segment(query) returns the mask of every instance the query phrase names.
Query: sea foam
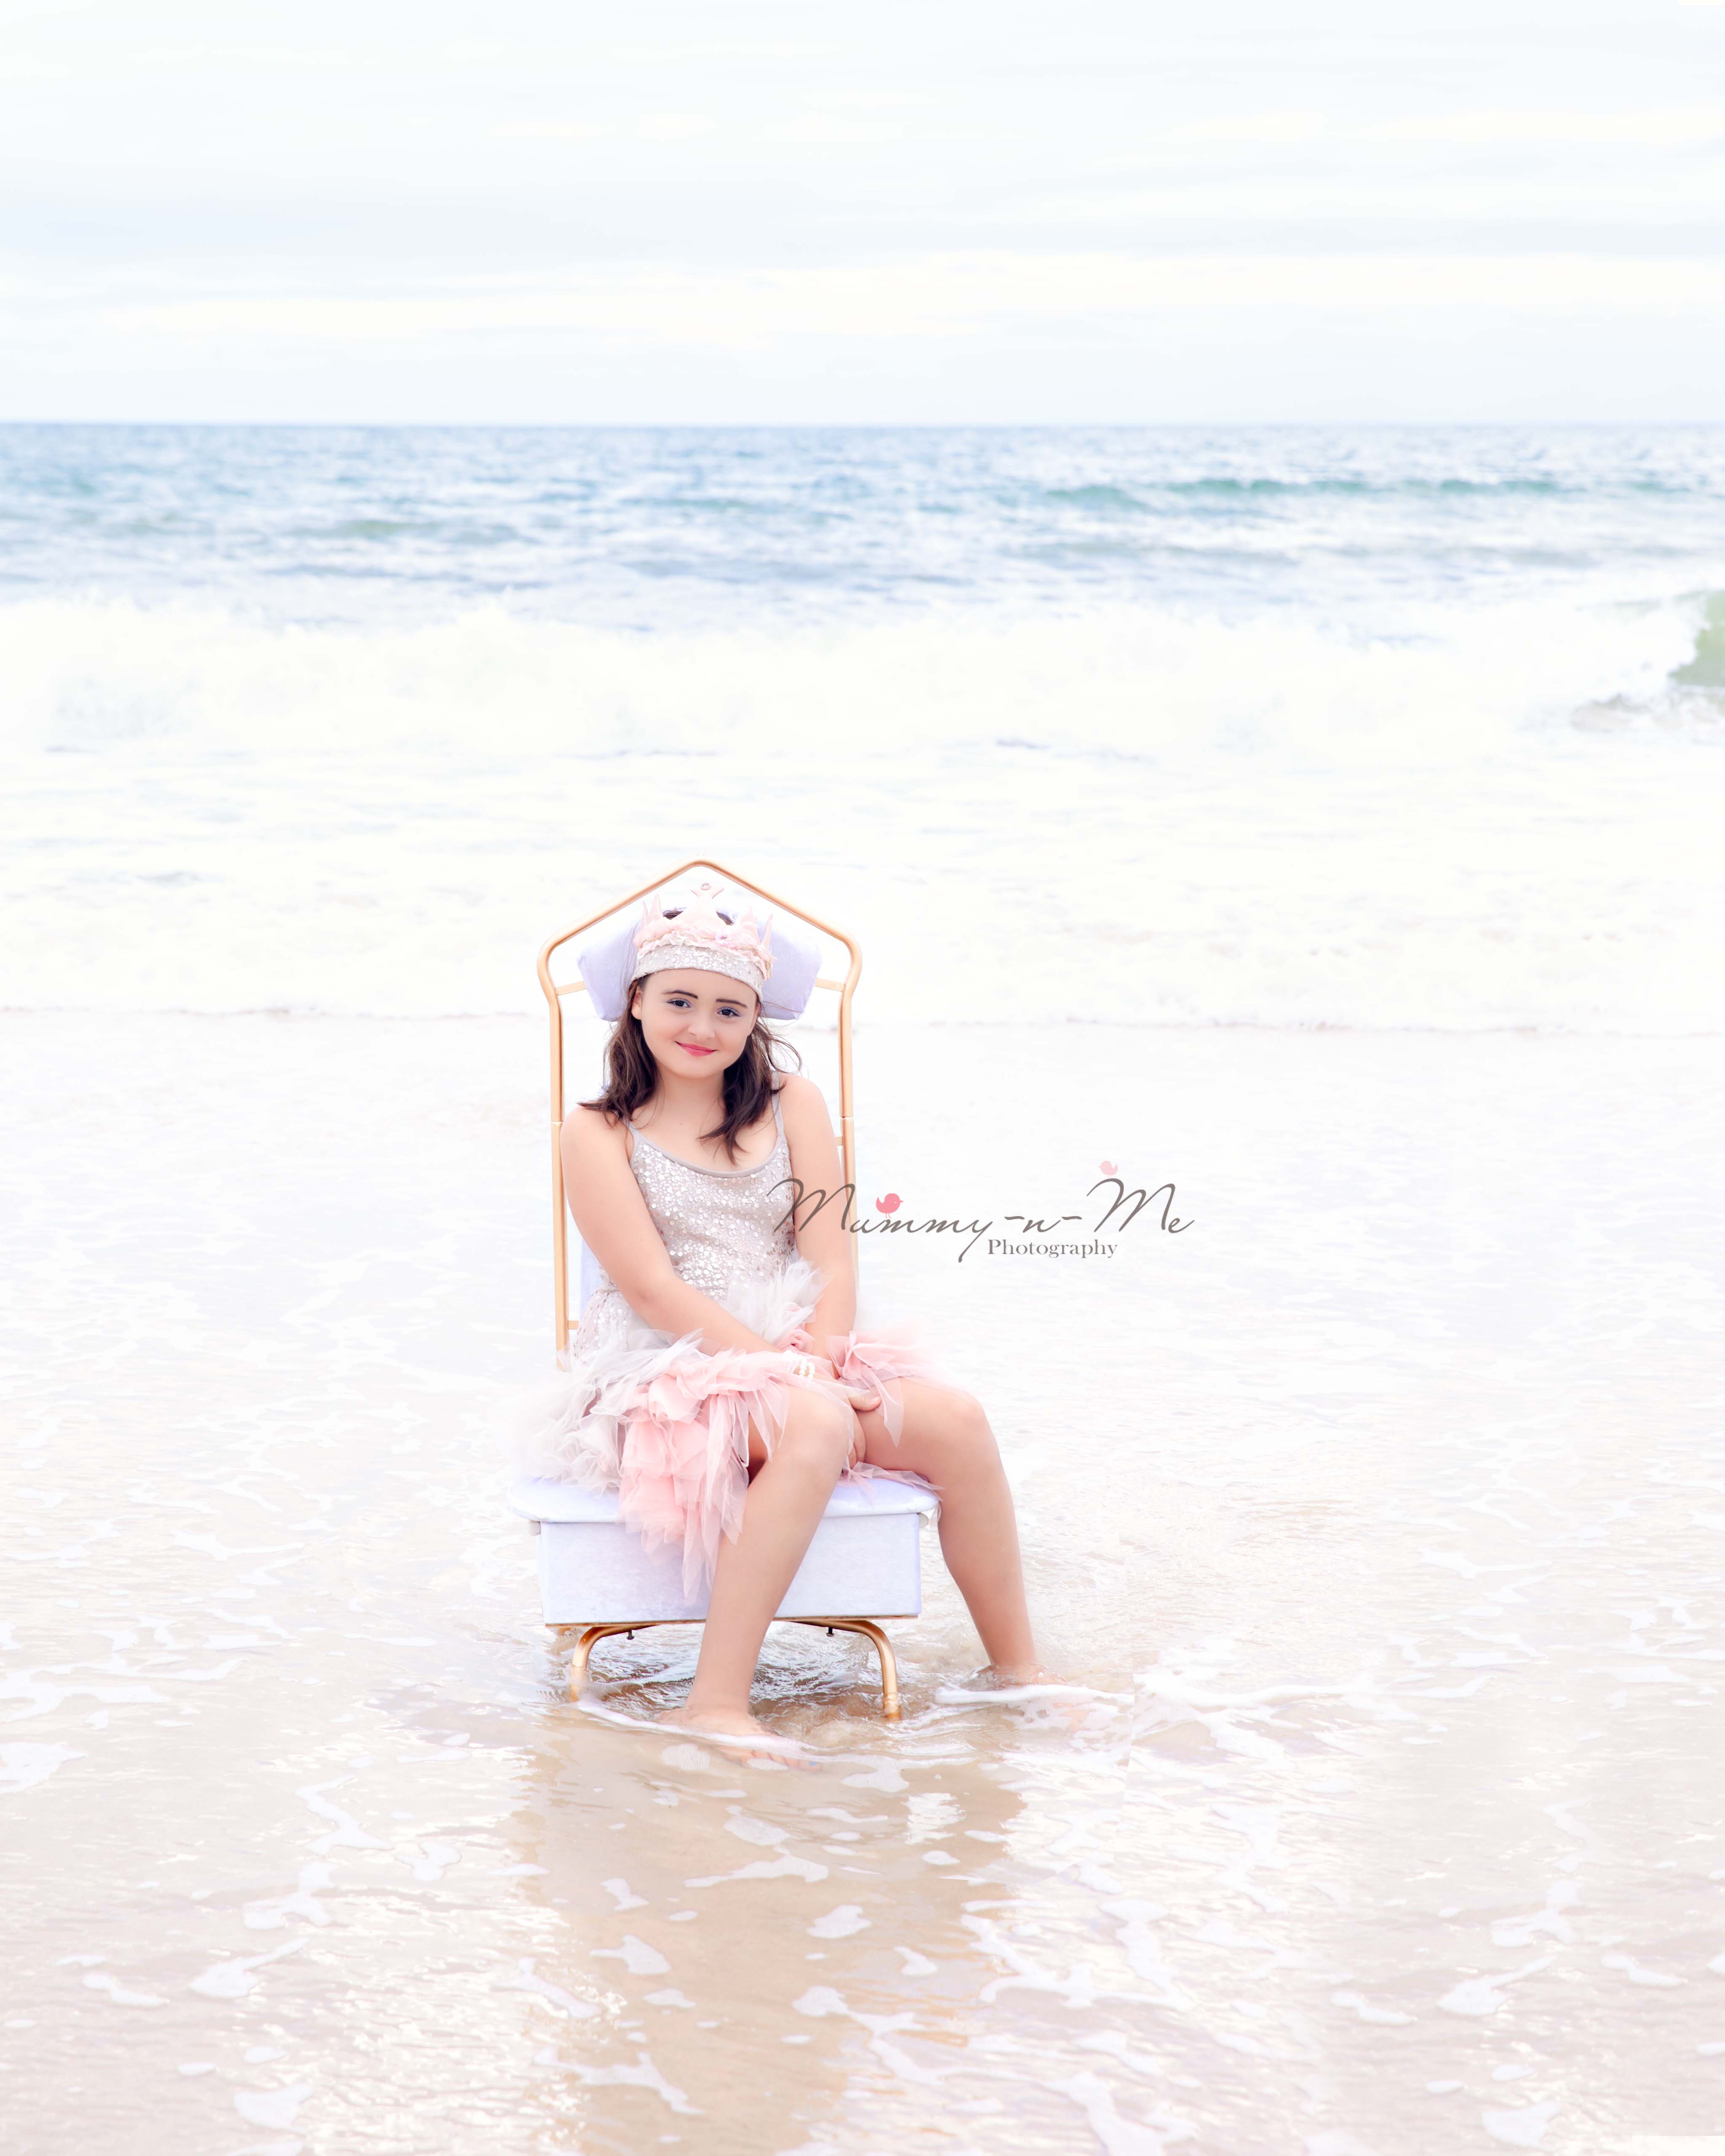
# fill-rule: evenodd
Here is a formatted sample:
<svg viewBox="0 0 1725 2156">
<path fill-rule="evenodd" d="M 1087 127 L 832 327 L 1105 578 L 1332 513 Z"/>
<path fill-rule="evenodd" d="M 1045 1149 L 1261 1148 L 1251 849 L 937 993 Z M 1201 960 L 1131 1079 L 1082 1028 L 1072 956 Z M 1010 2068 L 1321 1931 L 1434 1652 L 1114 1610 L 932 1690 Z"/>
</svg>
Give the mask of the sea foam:
<svg viewBox="0 0 1725 2156">
<path fill-rule="evenodd" d="M 1565 733 L 1579 713 L 1616 708 L 1625 721 L 1715 718 L 1707 684 L 1692 685 L 1698 639 L 1712 655 L 1705 594 L 1657 604 L 1591 606 L 1553 597 L 1464 608 L 1414 607 L 1374 634 L 1286 609 L 1237 618 L 1189 608 L 1115 603 L 1021 617 L 963 608 L 820 628 L 766 625 L 652 634 L 534 617 L 490 601 L 434 621 L 358 627 L 274 622 L 208 602 L 39 598 L 0 608 L 0 670 L 8 685 L 0 724 L 7 747 L 90 753 L 143 745 L 261 755 L 434 747 L 449 753 L 775 752 L 808 759 L 924 745 L 1017 743 L 1068 753 L 1189 759 L 1197 754 L 1417 764 L 1477 754 L 1531 733 Z"/>
</svg>

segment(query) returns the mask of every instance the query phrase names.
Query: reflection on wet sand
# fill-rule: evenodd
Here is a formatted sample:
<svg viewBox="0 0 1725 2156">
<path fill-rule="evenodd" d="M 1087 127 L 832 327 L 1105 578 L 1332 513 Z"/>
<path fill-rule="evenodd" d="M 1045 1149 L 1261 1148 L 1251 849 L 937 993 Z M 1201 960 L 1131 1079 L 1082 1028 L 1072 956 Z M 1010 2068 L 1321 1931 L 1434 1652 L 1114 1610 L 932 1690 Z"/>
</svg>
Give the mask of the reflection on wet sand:
<svg viewBox="0 0 1725 2156">
<path fill-rule="evenodd" d="M 632 2030 L 652 2036 L 650 2068 L 711 2119 L 706 2145 L 749 2147 L 762 2116 L 814 2125 L 839 2105 L 859 2065 L 934 2083 L 974 2033 L 964 2017 L 991 1969 L 976 1958 L 975 1920 L 1002 1905 L 998 1866 L 1024 1806 L 950 1712 L 927 1713 L 883 1748 L 859 1650 L 856 1689 L 848 1693 L 831 1676 L 832 1656 L 793 1647 L 773 1634 L 762 1691 L 793 1710 L 812 1751 L 805 1764 L 738 1767 L 707 1747 L 572 1727 L 538 1756 L 534 1807 L 521 1821 L 522 1860 L 544 1866 L 531 1890 L 566 1913 L 571 1935 L 555 1977 L 592 2001 L 609 1988 L 603 2020 L 582 2015 L 560 2032 L 560 2064 L 578 2084 L 610 2069 L 601 2056 Z M 594 1837 L 629 1818 L 633 1876 L 596 1878 Z M 660 1687 L 621 1678 L 610 1695 L 624 1709 L 651 1713 Z M 1081 1721 L 1118 1723 L 1121 1704 L 1099 1702 Z"/>
</svg>

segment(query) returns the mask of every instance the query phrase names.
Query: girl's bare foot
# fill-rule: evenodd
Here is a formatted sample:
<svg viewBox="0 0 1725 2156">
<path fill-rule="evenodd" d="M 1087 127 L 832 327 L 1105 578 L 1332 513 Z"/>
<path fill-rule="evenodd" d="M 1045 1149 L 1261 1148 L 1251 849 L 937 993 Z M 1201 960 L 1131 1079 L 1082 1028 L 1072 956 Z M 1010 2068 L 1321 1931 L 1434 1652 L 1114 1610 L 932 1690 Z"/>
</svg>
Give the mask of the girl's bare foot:
<svg viewBox="0 0 1725 2156">
<path fill-rule="evenodd" d="M 1055 1696 L 1076 1698 L 1094 1697 L 1091 1687 L 1072 1683 L 1036 1663 L 989 1664 L 955 1683 L 941 1685 L 935 1697 L 942 1704 L 954 1705 L 998 1697 L 1009 1703 L 1027 1697 Z"/>
<path fill-rule="evenodd" d="M 1007 1687 L 1030 1686 L 1064 1685 L 1065 1681 L 1058 1675 L 1036 1664 L 1003 1665 L 992 1662 L 984 1666 L 970 1681 Z"/>
<path fill-rule="evenodd" d="M 756 1717 L 746 1709 L 685 1707 L 666 1711 L 655 1717 L 656 1726 L 679 1731 L 719 1744 L 731 1758 L 744 1758 L 753 1756 L 799 1756 L 804 1748 L 794 1740 L 775 1736 Z"/>
</svg>

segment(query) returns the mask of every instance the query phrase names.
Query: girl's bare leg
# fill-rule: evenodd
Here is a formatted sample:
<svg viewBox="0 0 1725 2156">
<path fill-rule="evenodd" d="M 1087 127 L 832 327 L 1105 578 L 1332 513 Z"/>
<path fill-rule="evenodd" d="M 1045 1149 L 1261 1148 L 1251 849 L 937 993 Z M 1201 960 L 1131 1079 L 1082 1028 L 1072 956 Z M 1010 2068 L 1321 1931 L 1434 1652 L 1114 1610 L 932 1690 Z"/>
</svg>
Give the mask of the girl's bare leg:
<svg viewBox="0 0 1725 2156">
<path fill-rule="evenodd" d="M 756 1431 L 751 1430 L 751 1459 L 763 1460 L 747 1490 L 742 1526 L 736 1541 L 721 1538 L 695 1679 L 685 1706 L 660 1717 L 663 1722 L 691 1725 L 716 1733 L 749 1734 L 760 1729 L 749 1708 L 752 1681 L 765 1631 L 805 1554 L 846 1460 L 853 1433 L 853 1411 L 824 1394 L 793 1388 L 783 1435 L 768 1458 Z"/>
<path fill-rule="evenodd" d="M 1040 1675 L 1027 1609 L 1014 1503 L 994 1437 L 981 1404 L 967 1392 L 907 1378 L 900 1383 L 904 1409 L 901 1437 L 895 1443 L 878 1408 L 859 1411 L 869 1461 L 876 1466 L 915 1471 L 932 1483 L 942 1496 L 939 1530 L 943 1556 L 973 1618 L 992 1667 L 1002 1675 L 1025 1681 Z"/>
</svg>

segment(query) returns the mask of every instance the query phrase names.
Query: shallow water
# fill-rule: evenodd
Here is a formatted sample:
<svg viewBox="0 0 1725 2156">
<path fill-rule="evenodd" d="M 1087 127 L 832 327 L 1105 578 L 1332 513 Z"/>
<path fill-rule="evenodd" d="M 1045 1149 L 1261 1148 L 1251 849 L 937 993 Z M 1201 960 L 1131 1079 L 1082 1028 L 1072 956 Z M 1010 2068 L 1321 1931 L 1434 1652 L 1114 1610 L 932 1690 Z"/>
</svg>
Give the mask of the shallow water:
<svg viewBox="0 0 1725 2156">
<path fill-rule="evenodd" d="M 22 1472 L 4 1505 L 13 1589 L 0 1737 L 13 1886 L 4 1942 L 8 2144 L 27 2156 L 121 2147 L 140 2156 L 403 2151 L 1069 2152 L 1425 2155 L 1510 2145 L 1567 2156 L 1693 2155 L 1725 2131 L 1724 1471 L 1719 1442 L 1719 1040 L 865 1024 L 858 1043 L 865 1186 L 966 1216 L 1070 1210 L 1106 1159 L 1179 1190 L 1180 1235 L 1140 1219 L 1109 1260 L 1010 1259 L 875 1238 L 864 1272 L 989 1403 L 1019 1491 L 1037 1620 L 1079 1700 L 954 1701 L 978 1650 L 929 1540 L 924 1619 L 898 1626 L 907 1712 L 884 1726 L 860 1647 L 786 1627 L 770 1637 L 757 1702 L 810 1759 L 752 1767 L 572 1706 L 535 1604 L 530 1537 L 503 1509 L 491 1437 L 508 1399 L 548 1358 L 541 1031 L 529 1021 L 61 1016 L 8 1020 L 5 1265 Z M 696 1635 L 666 1632 L 598 1650 L 600 1702 L 641 1717 L 679 1696 Z"/>
</svg>

